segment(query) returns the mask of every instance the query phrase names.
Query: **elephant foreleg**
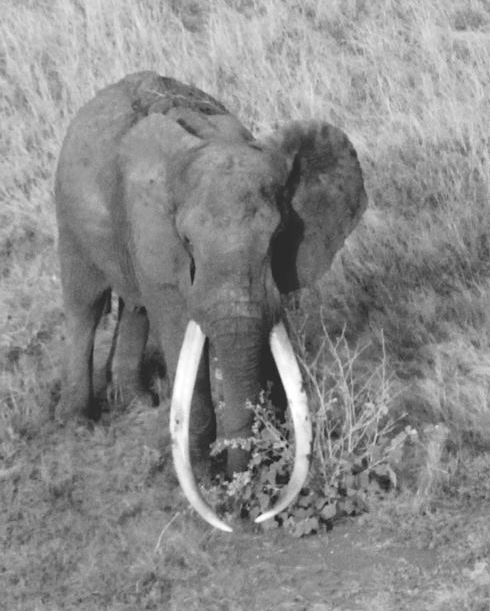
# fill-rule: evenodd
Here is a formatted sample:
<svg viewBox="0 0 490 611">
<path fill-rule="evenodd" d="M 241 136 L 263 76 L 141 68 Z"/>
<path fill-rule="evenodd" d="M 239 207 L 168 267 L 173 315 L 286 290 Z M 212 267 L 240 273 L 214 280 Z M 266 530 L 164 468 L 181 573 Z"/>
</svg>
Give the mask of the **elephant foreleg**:
<svg viewBox="0 0 490 611">
<path fill-rule="evenodd" d="M 216 439 L 216 416 L 212 401 L 211 389 L 209 371 L 209 343 L 206 341 L 197 374 L 191 411 L 190 432 L 191 454 L 198 455 L 206 455 L 209 451 L 209 445 Z"/>
<path fill-rule="evenodd" d="M 206 342 L 198 369 L 191 406 L 191 414 L 189 431 L 190 451 L 194 464 L 208 456 L 209 452 L 209 445 L 216 439 L 216 418 L 212 400 L 209 372 L 209 350 L 208 342 Z M 173 383 L 175 375 L 178 353 L 182 342 L 180 342 L 177 351 L 174 350 L 173 344 L 171 349 L 165 351 L 169 375 Z"/>
<path fill-rule="evenodd" d="M 173 384 L 177 368 L 177 364 L 187 323 L 186 307 L 179 294 L 176 292 L 167 294 L 149 305 L 148 309 L 152 328 L 156 330 L 161 348 L 164 354 L 168 380 Z M 195 463 L 207 455 L 209 451 L 209 445 L 216 439 L 216 419 L 212 400 L 209 373 L 209 365 L 208 346 L 206 345 L 199 365 L 193 394 L 190 427 L 190 450 Z"/>
<path fill-rule="evenodd" d="M 120 307 L 119 318 L 115 336 L 115 344 L 111 360 L 109 364 L 111 381 L 111 395 L 114 402 L 119 405 L 127 405 L 136 398 L 142 398 L 144 391 L 141 381 L 141 366 L 148 337 L 149 327 L 148 317 L 144 308 L 137 308 L 133 309 L 125 307 L 120 299 Z"/>
<path fill-rule="evenodd" d="M 63 415 L 83 415 L 96 420 L 100 415 L 100 407 L 95 404 L 93 393 L 93 355 L 94 339 L 96 328 L 102 314 L 107 296 L 104 291 L 93 304 L 87 304 L 67 309 L 66 314 L 66 328 L 65 377 L 61 401 L 61 411 Z"/>
<path fill-rule="evenodd" d="M 94 265 L 84 258 L 83 254 L 78 248 L 75 241 L 69 233 L 60 233 L 59 244 L 62 282 L 66 321 L 66 332 L 64 368 L 64 377 L 60 409 L 62 417 L 74 415 L 84 415 L 96 420 L 100 415 L 100 408 L 93 399 L 93 355 L 95 331 L 110 294 L 104 276 Z"/>
</svg>

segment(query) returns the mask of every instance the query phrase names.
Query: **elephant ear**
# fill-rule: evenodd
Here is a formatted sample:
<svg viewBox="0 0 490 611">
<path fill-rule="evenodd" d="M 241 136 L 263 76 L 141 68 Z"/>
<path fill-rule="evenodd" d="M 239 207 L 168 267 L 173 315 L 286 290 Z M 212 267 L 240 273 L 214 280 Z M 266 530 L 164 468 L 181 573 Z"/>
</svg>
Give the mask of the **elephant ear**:
<svg viewBox="0 0 490 611">
<path fill-rule="evenodd" d="M 275 280 L 281 292 L 285 293 L 314 284 L 329 268 L 336 253 L 342 246 L 346 238 L 355 227 L 367 205 L 367 198 L 364 188 L 362 172 L 355 149 L 345 134 L 339 129 L 327 123 L 310 121 L 292 123 L 273 136 L 268 144 L 285 155 L 290 165 L 290 171 L 284 194 L 286 209 L 284 228 L 276 236 L 272 251 L 272 267 Z"/>
<path fill-rule="evenodd" d="M 113 208 L 118 211 L 114 220 L 120 227 L 119 234 L 125 236 L 126 242 L 121 249 L 130 258 L 125 269 L 136 273 L 139 283 L 143 282 L 152 287 L 176 285 L 182 281 L 182 277 L 188 280 L 188 274 L 182 274 L 183 267 L 189 267 L 189 257 L 175 227 L 175 218 L 174 186 L 183 168 L 203 146 L 203 141 L 192 135 L 172 120 L 156 112 L 141 120 L 125 135 L 120 144 L 118 157 L 121 186 L 118 201 Z"/>
</svg>

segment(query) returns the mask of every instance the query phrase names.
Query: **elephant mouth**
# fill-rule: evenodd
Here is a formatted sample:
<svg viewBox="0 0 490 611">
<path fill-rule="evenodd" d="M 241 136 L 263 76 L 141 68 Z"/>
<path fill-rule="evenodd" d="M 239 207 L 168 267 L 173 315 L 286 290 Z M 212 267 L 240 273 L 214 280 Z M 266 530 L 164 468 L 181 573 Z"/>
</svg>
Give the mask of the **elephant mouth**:
<svg viewBox="0 0 490 611">
<path fill-rule="evenodd" d="M 205 336 L 196 322 L 191 320 L 188 324 L 179 357 L 175 379 L 170 412 L 170 429 L 172 441 L 172 451 L 175 470 L 181 487 L 190 504 L 201 517 L 214 527 L 227 532 L 232 532 L 232 528 L 218 517 L 201 496 L 192 471 L 189 446 L 189 431 L 191 403 L 198 368 L 205 340 Z M 260 523 L 273 517 L 285 509 L 294 499 L 301 490 L 308 473 L 312 439 L 312 430 L 306 395 L 304 391 L 300 370 L 283 323 L 279 322 L 272 329 L 269 340 L 271 349 L 287 398 L 292 417 L 295 436 L 295 460 L 292 475 L 286 487 L 273 507 L 256 518 L 255 522 Z"/>
</svg>

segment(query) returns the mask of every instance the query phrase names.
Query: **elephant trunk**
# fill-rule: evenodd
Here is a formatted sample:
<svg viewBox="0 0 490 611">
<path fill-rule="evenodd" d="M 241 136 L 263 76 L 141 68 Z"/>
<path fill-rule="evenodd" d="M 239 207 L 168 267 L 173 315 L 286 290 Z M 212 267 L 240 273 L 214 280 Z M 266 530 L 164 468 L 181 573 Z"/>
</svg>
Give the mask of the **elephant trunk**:
<svg viewBox="0 0 490 611">
<path fill-rule="evenodd" d="M 262 320 L 253 318 L 238 317 L 229 319 L 221 319 L 210 327 L 210 339 L 214 346 L 223 378 L 223 389 L 225 408 L 221 416 L 221 421 L 225 440 L 243 439 L 250 437 L 253 418 L 253 412 L 250 408 L 258 399 L 260 388 L 260 369 L 262 354 L 264 332 Z M 227 475 L 231 476 L 236 472 L 244 471 L 247 467 L 249 456 L 249 452 L 242 448 L 238 448 L 231 444 L 227 452 Z"/>
<path fill-rule="evenodd" d="M 192 507 L 210 524 L 229 533 L 232 529 L 223 522 L 205 502 L 200 494 L 192 472 L 189 448 L 189 429 L 191 400 L 205 337 L 197 323 L 191 320 L 188 325 L 178 362 L 170 411 L 170 425 L 174 463 L 179 482 Z M 283 323 L 277 323 L 270 333 L 270 345 L 287 397 L 292 416 L 296 441 L 294 469 L 289 482 L 273 508 L 256 518 L 256 522 L 267 520 L 283 510 L 298 494 L 307 476 L 311 446 L 312 434 L 306 396 L 302 387 L 301 374 Z M 233 402 L 230 418 L 225 426 L 233 436 L 248 435 L 252 416 L 250 411 L 240 407 L 242 401 L 256 396 L 259 384 L 260 349 L 257 359 L 257 331 L 250 330 L 250 340 L 244 341 L 242 334 L 216 333 L 217 343 L 218 360 L 229 357 L 230 361 L 223 364 L 225 378 L 231 374 L 239 376 L 239 382 L 227 381 L 225 385 L 225 393 Z M 236 452 L 229 463 L 232 470 L 238 470 L 246 466 L 247 455 Z M 245 353 L 245 358 L 236 358 L 236 351 Z"/>
</svg>

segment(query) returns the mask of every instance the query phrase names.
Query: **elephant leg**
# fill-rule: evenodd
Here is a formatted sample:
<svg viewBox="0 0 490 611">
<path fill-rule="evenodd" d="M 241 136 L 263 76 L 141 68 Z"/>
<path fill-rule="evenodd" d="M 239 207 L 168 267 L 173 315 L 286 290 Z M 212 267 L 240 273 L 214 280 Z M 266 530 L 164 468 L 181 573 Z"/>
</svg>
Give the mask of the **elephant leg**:
<svg viewBox="0 0 490 611">
<path fill-rule="evenodd" d="M 152 329 L 155 329 L 164 355 L 167 374 L 169 381 L 173 384 L 177 367 L 177 363 L 187 324 L 186 308 L 179 295 L 175 293 L 166 296 L 166 300 L 160 299 L 157 307 L 148 299 L 148 310 Z M 197 373 L 192 402 L 190 428 L 190 448 L 194 463 L 209 453 L 209 445 L 216 439 L 216 419 L 212 400 L 209 370 L 208 344 L 206 343 Z"/>
<path fill-rule="evenodd" d="M 111 391 L 113 401 L 119 405 L 127 405 L 136 398 L 144 399 L 144 392 L 141 379 L 141 367 L 146 344 L 148 338 L 149 324 L 145 309 L 141 308 L 129 309 L 120 299 L 119 308 L 119 318 L 115 334 L 115 345 L 112 352 L 112 359 L 110 363 Z"/>
<path fill-rule="evenodd" d="M 280 421 L 283 421 L 287 406 L 287 398 L 282 384 L 280 378 L 275 361 L 269 348 L 267 347 L 264 351 L 262 358 L 261 368 L 262 372 L 261 379 L 261 385 L 264 390 L 268 391 L 268 398 L 274 409 L 276 415 Z"/>
<path fill-rule="evenodd" d="M 216 438 L 217 425 L 215 412 L 212 400 L 210 377 L 209 354 L 209 342 L 206 341 L 198 370 L 191 409 L 190 433 L 191 451 L 198 454 L 205 454 L 209 452 L 209 446 Z"/>
<path fill-rule="evenodd" d="M 205 347 L 201 358 L 197 374 L 192 401 L 189 436 L 190 440 L 190 451 L 194 461 L 206 457 L 209 453 L 209 446 L 216 440 L 216 418 L 212 398 L 209 371 L 209 357 L 208 342 L 206 341 Z M 165 347 L 165 355 L 167 366 L 168 374 L 172 382 L 174 381 L 178 355 L 182 341 L 181 340 L 175 352 L 173 343 L 169 351 Z M 184 338 L 184 332 L 180 337 Z"/>
<path fill-rule="evenodd" d="M 100 417 L 100 406 L 96 405 L 93 394 L 93 355 L 95 331 L 110 294 L 104 276 L 75 249 L 74 242 L 60 235 L 60 249 L 61 271 L 66 321 L 66 344 L 64 366 L 64 382 L 62 392 L 60 410 L 62 417 L 74 415 L 83 415 L 93 419 Z"/>
</svg>

